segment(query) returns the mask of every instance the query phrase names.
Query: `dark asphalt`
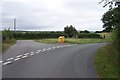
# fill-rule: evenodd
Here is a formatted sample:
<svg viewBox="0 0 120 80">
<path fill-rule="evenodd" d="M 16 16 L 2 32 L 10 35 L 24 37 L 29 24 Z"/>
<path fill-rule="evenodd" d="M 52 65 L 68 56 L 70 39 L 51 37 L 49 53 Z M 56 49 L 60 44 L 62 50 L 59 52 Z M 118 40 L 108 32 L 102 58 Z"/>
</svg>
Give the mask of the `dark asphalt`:
<svg viewBox="0 0 120 80">
<path fill-rule="evenodd" d="M 95 78 L 97 77 L 95 69 L 93 63 L 93 58 L 96 50 L 101 47 L 106 45 L 106 43 L 96 43 L 94 44 L 82 44 L 74 46 L 62 48 L 58 48 L 51 50 L 43 52 L 40 53 L 33 56 L 31 56 L 27 58 L 18 60 L 18 61 L 13 62 L 13 63 L 8 65 L 4 65 L 2 68 L 2 77 L 5 78 Z M 57 46 L 60 44 L 45 44 L 39 43 L 32 41 L 25 41 L 22 40 L 18 41 L 16 45 L 14 45 L 7 50 L 3 56 L 3 60 L 7 59 L 8 58 L 13 57 L 20 54 L 24 54 L 25 52 L 29 52 L 34 51 L 40 49 L 47 48 L 55 46 Z M 64 45 L 66 44 L 61 44 Z"/>
</svg>

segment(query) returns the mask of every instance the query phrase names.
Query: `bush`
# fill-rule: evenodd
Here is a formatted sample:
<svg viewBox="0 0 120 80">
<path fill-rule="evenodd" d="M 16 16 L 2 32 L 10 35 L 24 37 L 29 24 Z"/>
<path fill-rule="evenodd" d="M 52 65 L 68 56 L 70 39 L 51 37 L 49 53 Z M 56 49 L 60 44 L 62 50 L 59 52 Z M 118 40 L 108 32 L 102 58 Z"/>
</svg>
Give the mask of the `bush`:
<svg viewBox="0 0 120 80">
<path fill-rule="evenodd" d="M 12 35 L 17 39 L 38 39 L 51 38 L 58 38 L 60 36 L 66 36 L 61 32 L 16 32 Z"/>
<path fill-rule="evenodd" d="M 120 31 L 120 26 L 118 26 L 113 32 L 113 36 L 112 34 L 113 40 L 113 44 L 117 51 L 120 51 L 120 34 L 119 29 Z"/>
<path fill-rule="evenodd" d="M 9 28 L 8 30 L 4 29 L 6 30 L 2 31 L 2 42 L 8 42 L 14 38 L 13 36 L 13 32 L 12 31 L 11 32 Z"/>
<path fill-rule="evenodd" d="M 84 31 L 80 31 L 80 33 L 90 33 L 90 32 L 86 30 Z"/>
<path fill-rule="evenodd" d="M 78 38 L 100 38 L 102 37 L 98 34 L 94 33 L 80 33 L 76 36 L 78 36 Z"/>
</svg>

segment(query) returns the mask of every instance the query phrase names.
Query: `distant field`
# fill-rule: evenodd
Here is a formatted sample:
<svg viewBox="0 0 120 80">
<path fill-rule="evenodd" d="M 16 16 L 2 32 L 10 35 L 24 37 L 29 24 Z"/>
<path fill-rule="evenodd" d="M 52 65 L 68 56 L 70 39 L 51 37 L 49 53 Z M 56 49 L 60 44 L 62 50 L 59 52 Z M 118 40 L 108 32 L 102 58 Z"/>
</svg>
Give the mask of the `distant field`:
<svg viewBox="0 0 120 80">
<path fill-rule="evenodd" d="M 99 34 L 103 37 L 105 34 L 106 39 L 111 39 L 111 37 L 112 33 L 97 33 Z"/>
<path fill-rule="evenodd" d="M 78 39 L 80 38 L 65 38 L 65 43 L 70 43 L 77 44 L 81 44 L 94 43 L 107 42 L 111 42 L 112 41 L 111 37 L 111 33 L 97 33 L 101 35 L 101 36 L 105 35 L 106 36 L 105 39 L 95 39 L 91 38 L 93 39 L 89 38 L 89 39 L 84 38 Z M 43 43 L 57 43 L 58 41 L 58 39 L 56 38 L 51 38 L 49 39 L 41 39 L 35 40 L 35 41 Z"/>
</svg>

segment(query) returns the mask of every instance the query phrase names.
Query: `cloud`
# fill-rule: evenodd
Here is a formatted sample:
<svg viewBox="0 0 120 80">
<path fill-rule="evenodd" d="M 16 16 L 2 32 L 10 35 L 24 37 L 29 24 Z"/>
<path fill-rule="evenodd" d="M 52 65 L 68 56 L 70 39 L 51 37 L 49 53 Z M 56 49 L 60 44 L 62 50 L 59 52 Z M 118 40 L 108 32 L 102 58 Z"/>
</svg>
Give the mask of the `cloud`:
<svg viewBox="0 0 120 80">
<path fill-rule="evenodd" d="M 63 30 L 65 26 L 69 25 L 73 25 L 74 26 L 79 30 L 87 30 L 85 29 L 92 30 L 102 30 L 102 23 L 100 19 L 101 19 L 102 15 L 105 11 L 106 10 L 101 7 L 103 6 L 98 5 L 99 0 L 90 0 L 86 1 L 78 0 L 16 0 L 4 0 L 2 3 L 2 24 L 0 24 L 1 25 L 3 26 L 3 30 L 5 28 L 11 27 L 9 28 L 13 29 L 13 19 L 16 18 L 17 20 L 17 29 L 20 30 L 37 30 L 44 31 L 42 30 L 49 31 L 56 31 L 60 30 L 61 31 Z"/>
</svg>

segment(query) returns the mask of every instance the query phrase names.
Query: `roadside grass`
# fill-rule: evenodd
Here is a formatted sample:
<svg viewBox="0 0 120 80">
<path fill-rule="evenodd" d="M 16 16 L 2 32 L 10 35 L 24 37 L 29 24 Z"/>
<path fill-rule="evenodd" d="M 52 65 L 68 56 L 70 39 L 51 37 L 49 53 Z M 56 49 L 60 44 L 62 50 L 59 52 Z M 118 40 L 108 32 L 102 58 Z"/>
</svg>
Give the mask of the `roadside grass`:
<svg viewBox="0 0 120 80">
<path fill-rule="evenodd" d="M 98 50 L 95 56 L 95 59 L 94 59 L 96 71 L 97 73 L 100 78 L 118 78 L 119 74 L 118 73 L 118 52 L 116 52 L 112 46 L 112 44 L 111 46 L 110 44 L 106 46 L 99 49 Z"/>
<path fill-rule="evenodd" d="M 0 54 L 2 54 L 2 42 L 0 42 Z"/>
<path fill-rule="evenodd" d="M 82 44 L 95 43 L 107 42 L 111 42 L 112 41 L 111 34 L 113 33 L 97 33 L 101 35 L 101 36 L 105 35 L 106 36 L 105 39 L 101 39 L 87 38 L 79 38 L 81 39 L 77 38 L 65 38 L 65 43 L 78 44 Z M 57 43 L 58 41 L 58 39 L 56 38 L 51 38 L 49 39 L 36 39 L 35 41 L 48 44 L 53 43 Z"/>
<path fill-rule="evenodd" d="M 109 39 L 88 39 L 82 38 L 84 39 L 72 38 L 65 38 L 65 43 L 77 44 L 81 44 L 94 43 L 107 42 L 111 42 L 111 40 Z M 52 38 L 48 39 L 39 39 L 35 40 L 35 41 L 43 43 L 49 43 L 47 44 L 52 43 L 57 43 L 58 41 L 59 40 L 55 38 Z"/>
<path fill-rule="evenodd" d="M 84 39 L 86 38 L 81 39 L 75 38 L 67 38 L 66 40 L 65 38 L 65 43 L 69 43 L 78 44 L 82 44 L 95 43 L 106 42 L 110 42 L 110 40 L 106 39 L 90 39 L 92 38 L 88 39 Z"/>
<path fill-rule="evenodd" d="M 55 38 L 51 38 L 49 39 L 40 39 L 34 40 L 37 42 L 50 44 L 51 43 L 57 43 L 57 39 Z"/>
<path fill-rule="evenodd" d="M 16 40 L 15 39 L 11 39 L 11 40 L 6 41 L 2 43 L 2 52 L 4 52 L 12 45 L 16 43 Z"/>
</svg>

